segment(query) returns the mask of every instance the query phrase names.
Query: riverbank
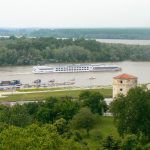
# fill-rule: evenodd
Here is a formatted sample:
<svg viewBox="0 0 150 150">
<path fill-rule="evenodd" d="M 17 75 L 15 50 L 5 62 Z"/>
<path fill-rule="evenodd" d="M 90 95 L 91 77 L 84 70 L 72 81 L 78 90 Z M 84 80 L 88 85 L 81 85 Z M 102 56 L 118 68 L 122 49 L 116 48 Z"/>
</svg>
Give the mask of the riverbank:
<svg viewBox="0 0 150 150">
<path fill-rule="evenodd" d="M 55 89 L 51 89 L 40 91 L 20 91 L 22 92 L 17 91 L 3 92 L 0 93 L 0 100 L 1 102 L 8 101 L 39 101 L 47 99 L 47 98 L 52 96 L 59 97 L 71 97 L 76 99 L 82 91 L 89 90 L 93 91 L 97 91 L 104 95 L 105 98 L 111 98 L 112 96 L 112 88 L 109 86 L 106 86 L 102 87 L 97 87 L 75 88 L 69 88 Z"/>
</svg>

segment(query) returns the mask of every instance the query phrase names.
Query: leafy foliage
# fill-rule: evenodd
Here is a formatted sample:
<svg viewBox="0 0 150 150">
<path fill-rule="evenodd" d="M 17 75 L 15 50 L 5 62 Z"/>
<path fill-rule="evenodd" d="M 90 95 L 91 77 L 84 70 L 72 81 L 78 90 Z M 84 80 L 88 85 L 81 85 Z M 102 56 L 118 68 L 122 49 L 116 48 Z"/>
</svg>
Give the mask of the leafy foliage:
<svg viewBox="0 0 150 150">
<path fill-rule="evenodd" d="M 13 107 L 12 108 L 6 107 L 5 107 L 1 110 L 0 117 L 0 121 L 10 125 L 16 125 L 14 126 L 24 127 L 30 124 L 32 119 L 31 120 L 31 116 L 29 115 L 25 106 L 17 105 Z"/>
<path fill-rule="evenodd" d="M 72 149 L 73 150 L 83 149 L 85 148 L 81 145 L 70 140 L 63 139 L 56 131 L 55 127 L 52 125 L 45 125 L 41 127 L 33 124 L 34 125 L 29 126 L 26 128 L 10 127 L 7 129 L 3 130 L 0 134 L 0 149 L 3 150 L 68 150 Z"/>
<path fill-rule="evenodd" d="M 102 96 L 99 92 L 98 92 L 82 91 L 84 92 L 81 92 L 80 96 L 79 97 L 80 101 L 81 101 L 83 106 L 88 106 L 91 110 L 93 113 L 97 113 L 101 115 L 103 114 L 103 112 L 107 110 L 107 106 L 104 100 L 103 94 Z"/>
<path fill-rule="evenodd" d="M 27 38 L 23 37 L 21 38 L 9 37 L 11 38 L 4 39 L 0 39 L 0 65 L 33 65 L 49 63 L 54 62 L 89 62 L 112 61 L 122 61 L 127 60 L 140 61 L 144 60 L 146 61 L 150 61 L 150 46 L 136 46 L 132 45 L 114 44 L 106 44 L 98 42 L 95 40 L 86 40 L 82 38 L 76 39 L 75 40 L 71 39 L 57 39 L 48 37 L 42 38 Z"/>
<path fill-rule="evenodd" d="M 139 87 L 137 87 L 132 89 L 131 89 L 126 96 L 121 95 L 114 100 L 112 104 L 112 109 L 111 109 L 113 113 L 117 124 L 118 130 L 121 135 L 125 133 L 130 133 L 137 134 L 140 132 L 141 132 L 150 139 L 150 98 L 150 91 Z"/>
<path fill-rule="evenodd" d="M 123 138 L 122 142 L 121 147 L 122 150 L 132 150 L 134 149 L 137 150 L 135 149 L 142 150 L 142 148 L 140 144 L 136 135 L 127 135 Z"/>
<path fill-rule="evenodd" d="M 77 129 L 85 129 L 87 132 L 88 137 L 89 135 L 90 128 L 91 130 L 94 126 L 96 122 L 95 117 L 88 108 L 82 108 L 74 117 L 72 121 L 72 126 L 73 126 Z"/>
<path fill-rule="evenodd" d="M 103 149 L 106 150 L 119 150 L 120 149 L 120 145 L 121 145 L 119 140 L 114 138 L 112 135 L 110 135 L 106 137 L 103 141 Z"/>
<path fill-rule="evenodd" d="M 63 133 L 67 132 L 67 121 L 65 119 L 61 118 L 57 120 L 56 120 L 54 124 L 54 125 L 56 128 L 58 133 L 61 134 L 65 134 Z"/>
<path fill-rule="evenodd" d="M 120 95 L 112 104 L 111 109 L 114 115 L 120 136 L 117 134 L 115 126 L 113 126 L 113 117 L 102 117 L 100 112 L 101 108 L 105 108 L 102 104 L 103 100 L 103 96 L 97 92 L 87 91 L 80 93 L 80 101 L 77 101 L 68 97 L 59 98 L 53 97 L 48 98 L 46 101 L 35 103 L 30 103 L 22 105 L 17 105 L 12 107 L 0 106 L 0 149 L 3 150 L 54 150 L 85 150 L 89 149 L 116 150 L 149 150 L 150 147 L 149 142 L 150 137 L 149 136 L 150 124 L 149 126 L 150 92 L 146 89 L 136 87 L 128 92 L 127 96 Z M 92 111 L 95 113 L 97 114 L 93 114 Z"/>
</svg>

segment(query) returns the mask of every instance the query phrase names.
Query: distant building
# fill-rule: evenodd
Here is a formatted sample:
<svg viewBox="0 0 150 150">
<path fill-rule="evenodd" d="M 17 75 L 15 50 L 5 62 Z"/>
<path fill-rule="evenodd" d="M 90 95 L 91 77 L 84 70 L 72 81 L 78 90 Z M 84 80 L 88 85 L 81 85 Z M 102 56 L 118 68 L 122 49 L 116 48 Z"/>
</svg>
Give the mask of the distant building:
<svg viewBox="0 0 150 150">
<path fill-rule="evenodd" d="M 130 89 L 136 86 L 137 86 L 137 80 L 138 78 L 132 75 L 126 74 L 122 74 L 113 78 L 113 98 L 114 98 L 119 94 L 121 94 L 126 95 L 129 90 Z"/>
</svg>

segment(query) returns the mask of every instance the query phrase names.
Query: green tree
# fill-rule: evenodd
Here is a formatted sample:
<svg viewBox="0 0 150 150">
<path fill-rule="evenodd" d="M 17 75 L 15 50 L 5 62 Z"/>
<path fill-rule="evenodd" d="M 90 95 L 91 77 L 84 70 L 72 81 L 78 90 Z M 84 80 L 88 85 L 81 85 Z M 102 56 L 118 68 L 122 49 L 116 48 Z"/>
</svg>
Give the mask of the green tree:
<svg viewBox="0 0 150 150">
<path fill-rule="evenodd" d="M 54 124 L 54 125 L 56 128 L 58 133 L 61 134 L 65 133 L 67 130 L 67 121 L 65 119 L 61 118 L 57 120 L 56 120 Z"/>
<path fill-rule="evenodd" d="M 83 106 L 88 106 L 91 110 L 93 113 L 97 113 L 101 115 L 103 114 L 103 112 L 107 110 L 107 106 L 104 100 L 103 94 L 102 96 L 99 92 L 87 91 L 83 91 L 79 96 L 80 101 L 82 102 Z"/>
<path fill-rule="evenodd" d="M 56 128 L 52 125 L 48 125 L 41 126 L 41 127 L 35 124 L 34 124 L 24 128 L 22 128 L 10 126 L 8 129 L 4 129 L 0 134 L 0 149 L 3 150 L 82 150 L 82 149 L 84 150 L 84 147 L 80 144 L 76 142 L 70 140 L 64 139 L 57 133 Z"/>
<path fill-rule="evenodd" d="M 72 46 L 68 46 L 58 49 L 56 49 L 54 55 L 55 53 L 54 57 L 60 62 L 76 62 L 80 61 L 84 62 L 90 60 L 90 52 L 82 47 L 74 45 L 70 45 Z"/>
<path fill-rule="evenodd" d="M 146 144 L 143 148 L 143 150 L 150 150 L 150 143 Z"/>
<path fill-rule="evenodd" d="M 72 100 L 67 98 L 66 96 L 65 99 L 61 99 L 55 104 L 54 109 L 55 113 L 57 114 L 56 118 L 63 118 L 67 121 L 71 119 L 72 119 L 73 116 L 77 113 L 79 109 L 79 105 L 78 102 Z"/>
<path fill-rule="evenodd" d="M 77 113 L 79 109 L 79 104 L 75 101 L 70 100 L 72 99 L 66 98 L 68 97 L 62 98 L 51 97 L 47 99 L 45 103 L 39 103 L 38 110 L 36 114 L 36 117 L 35 118 L 39 121 L 43 123 L 47 123 L 52 122 L 52 123 L 56 120 L 61 119 L 59 118 L 63 118 L 67 121 L 68 121 Z"/>
<path fill-rule="evenodd" d="M 6 123 L 10 125 L 16 125 L 14 126 L 24 127 L 32 123 L 32 119 L 30 115 L 29 115 L 27 110 L 25 106 L 23 105 L 24 106 L 18 105 L 16 105 L 12 107 L 5 107 L 3 108 L 5 109 L 1 110 L 0 121 Z"/>
<path fill-rule="evenodd" d="M 87 133 L 88 137 L 89 135 L 89 131 L 93 128 L 96 123 L 95 117 L 92 113 L 89 108 L 81 108 L 81 110 L 73 117 L 72 122 L 72 126 L 76 129 L 85 129 Z"/>
<path fill-rule="evenodd" d="M 143 147 L 138 140 L 137 136 L 132 134 L 133 135 L 126 135 L 122 140 L 121 146 L 121 150 L 143 150 L 142 147 Z"/>
<path fill-rule="evenodd" d="M 36 116 L 37 120 L 44 124 L 45 123 L 49 123 L 54 121 L 53 109 L 52 111 L 51 109 L 44 107 L 40 107 L 37 112 Z"/>
<path fill-rule="evenodd" d="M 26 108 L 28 112 L 31 116 L 35 116 L 38 110 L 39 106 L 40 103 L 39 103 L 33 102 L 35 103 L 28 103 L 23 105 L 26 107 Z"/>
<path fill-rule="evenodd" d="M 121 95 L 114 100 L 111 106 L 111 110 L 114 116 L 118 130 L 121 135 L 125 133 L 130 133 L 137 134 L 140 132 L 144 135 L 148 137 L 150 139 L 150 100 L 149 102 L 150 96 L 150 91 L 139 87 L 138 87 L 131 89 L 126 96 Z"/>
<path fill-rule="evenodd" d="M 106 137 L 103 141 L 102 145 L 104 150 L 120 150 L 120 141 L 112 136 L 113 135 L 110 135 Z"/>
<path fill-rule="evenodd" d="M 53 97 L 49 97 L 46 101 L 47 102 L 37 103 L 39 104 L 37 112 L 35 115 L 35 118 L 39 121 L 43 123 L 47 123 L 51 122 L 53 123 L 57 115 L 57 113 L 54 108 L 57 103 L 59 102 L 57 98 Z"/>
</svg>

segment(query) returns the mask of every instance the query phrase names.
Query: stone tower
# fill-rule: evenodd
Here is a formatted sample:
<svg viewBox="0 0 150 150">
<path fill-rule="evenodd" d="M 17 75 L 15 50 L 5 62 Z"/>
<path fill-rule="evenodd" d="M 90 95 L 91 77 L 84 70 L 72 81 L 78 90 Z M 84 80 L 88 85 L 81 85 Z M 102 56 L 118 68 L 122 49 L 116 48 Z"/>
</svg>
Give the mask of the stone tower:
<svg viewBox="0 0 150 150">
<path fill-rule="evenodd" d="M 122 74 L 113 78 L 113 98 L 114 98 L 119 94 L 121 94 L 126 95 L 130 88 L 132 88 L 136 86 L 137 86 L 137 77 L 136 77 L 132 75 L 126 74 Z"/>
</svg>

